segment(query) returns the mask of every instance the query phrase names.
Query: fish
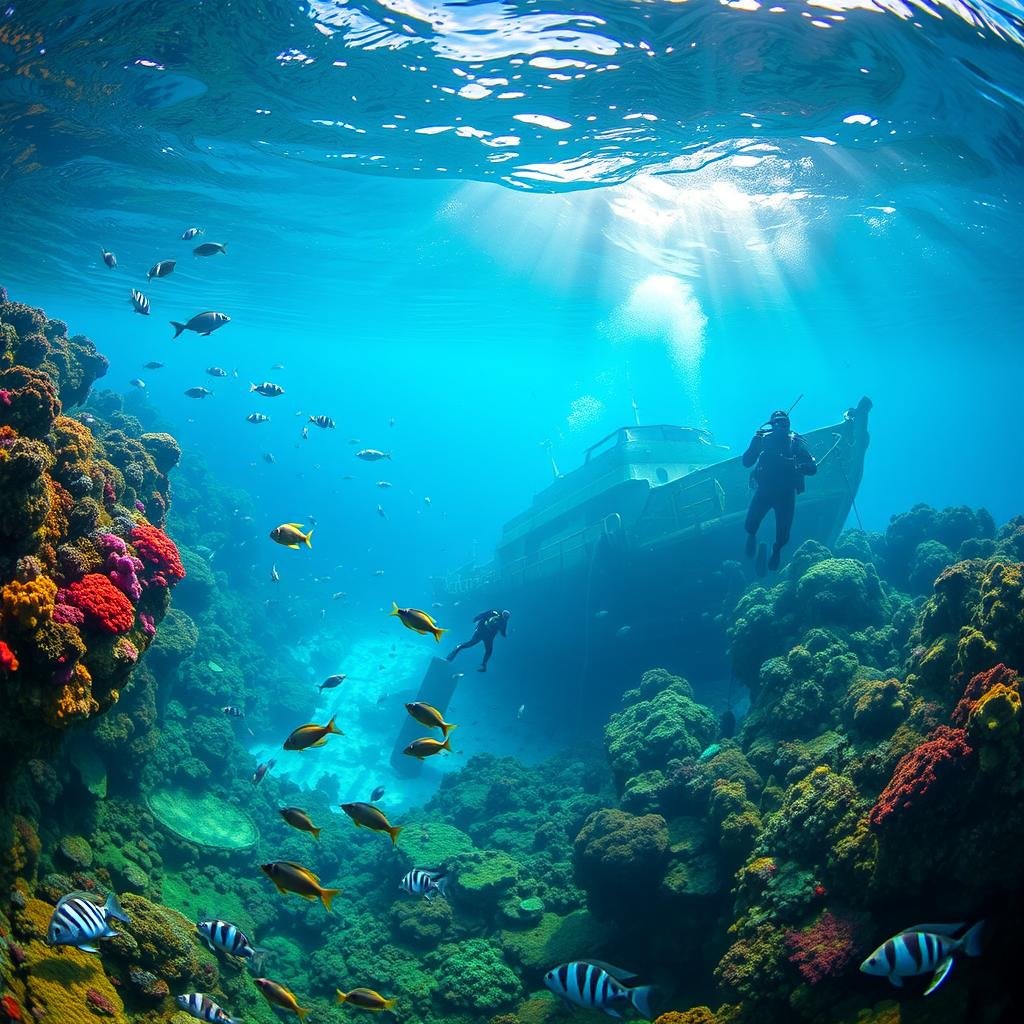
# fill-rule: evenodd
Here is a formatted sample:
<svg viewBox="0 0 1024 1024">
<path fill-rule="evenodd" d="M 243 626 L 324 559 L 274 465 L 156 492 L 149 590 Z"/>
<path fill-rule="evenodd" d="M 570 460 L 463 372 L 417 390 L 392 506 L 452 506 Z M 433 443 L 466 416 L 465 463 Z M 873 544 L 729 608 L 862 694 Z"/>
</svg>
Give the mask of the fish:
<svg viewBox="0 0 1024 1024">
<path fill-rule="evenodd" d="M 190 227 L 185 230 L 181 236 L 181 240 L 190 240 L 204 233 L 203 229 L 196 227 Z"/>
<path fill-rule="evenodd" d="M 381 799 L 385 793 L 385 787 L 382 785 L 376 787 L 370 795 L 370 802 L 375 802 Z"/>
<path fill-rule="evenodd" d="M 270 769 L 272 769 L 276 763 L 276 759 L 271 759 L 266 762 L 259 764 L 254 773 L 251 780 L 252 785 L 258 785 L 263 779 Z"/>
<path fill-rule="evenodd" d="M 129 381 L 130 385 L 140 390 L 145 390 L 146 386 L 145 382 L 139 378 L 135 378 Z"/>
<path fill-rule="evenodd" d="M 428 496 L 424 496 L 423 500 L 425 504 L 429 506 L 431 503 L 431 498 Z"/>
<path fill-rule="evenodd" d="M 384 489 L 391 488 L 392 484 L 388 481 L 384 480 L 376 481 L 376 487 Z"/>
<path fill-rule="evenodd" d="M 282 363 L 276 363 L 272 365 L 271 369 L 275 371 L 285 370 L 285 365 Z"/>
<path fill-rule="evenodd" d="M 424 737 L 413 741 L 403 750 L 404 754 L 414 757 L 422 761 L 427 757 L 437 755 L 442 749 L 451 753 L 450 739 L 446 737 L 443 742 Z"/>
<path fill-rule="evenodd" d="M 280 545 L 295 549 L 300 548 L 300 542 L 304 543 L 307 548 L 311 548 L 312 527 L 306 534 L 302 533 L 301 524 L 295 523 L 287 523 L 280 525 L 270 532 L 269 537 Z"/>
<path fill-rule="evenodd" d="M 422 635 L 430 633 L 434 636 L 436 642 L 440 643 L 441 634 L 449 630 L 438 627 L 432 617 L 422 610 L 411 608 L 400 609 L 394 601 L 390 615 L 398 617 L 405 627 Z M 383 575 L 383 571 L 378 569 L 378 574 Z"/>
<path fill-rule="evenodd" d="M 214 1024 L 242 1024 L 241 1018 L 234 1018 L 230 1016 L 206 994 L 197 992 L 175 996 L 178 1007 L 196 1018 Z"/>
<path fill-rule="evenodd" d="M 722 748 L 720 743 L 712 743 L 703 750 L 699 755 L 697 760 L 702 762 L 710 759 L 720 752 Z"/>
<path fill-rule="evenodd" d="M 311 747 L 319 747 L 325 745 L 327 738 L 330 734 L 343 735 L 345 734 L 335 726 L 335 717 L 332 717 L 327 725 L 323 726 L 312 723 L 306 724 L 295 729 L 284 742 L 283 747 L 286 750 L 302 751 Z"/>
<path fill-rule="evenodd" d="M 257 385 L 252 383 L 249 390 L 251 392 L 255 392 L 265 397 L 277 397 L 284 394 L 284 389 L 279 385 L 269 382 L 264 382 Z"/>
<path fill-rule="evenodd" d="M 292 1011 L 303 1021 L 311 1009 L 300 1007 L 294 994 L 284 986 L 267 978 L 256 978 L 255 983 L 270 1004 Z"/>
<path fill-rule="evenodd" d="M 596 618 L 604 618 L 609 615 L 609 611 L 605 609 L 595 611 L 594 616 Z"/>
<path fill-rule="evenodd" d="M 518 709 L 516 715 L 517 720 L 521 720 L 525 712 L 526 708 L 526 704 L 521 704 Z"/>
<path fill-rule="evenodd" d="M 385 814 L 370 803 L 360 802 L 353 802 L 340 805 L 342 810 L 351 818 L 357 827 L 364 827 L 372 831 L 389 833 L 393 845 L 397 845 L 397 839 L 404 826 L 392 826 Z"/>
<path fill-rule="evenodd" d="M 382 569 L 378 569 L 377 571 L 376 569 L 374 575 L 380 577 L 384 576 L 386 572 Z"/>
<path fill-rule="evenodd" d="M 425 899 L 430 900 L 435 892 L 447 897 L 447 874 L 443 870 L 414 868 L 401 879 L 399 885 L 400 889 L 412 895 L 422 895 Z"/>
<path fill-rule="evenodd" d="M 110 921 L 114 920 L 129 924 L 129 919 L 119 904 L 116 894 L 111 892 L 102 906 L 95 903 L 88 893 L 77 891 L 66 894 L 59 900 L 51 916 L 45 941 L 50 947 L 71 946 L 88 953 L 98 953 L 99 949 L 95 945 L 96 940 L 115 938 L 120 934 L 111 928 Z"/>
<path fill-rule="evenodd" d="M 297 830 L 307 832 L 313 835 L 319 842 L 321 828 L 315 826 L 307 814 L 299 808 L 293 807 L 285 807 L 279 809 L 279 813 L 284 821 Z"/>
<path fill-rule="evenodd" d="M 271 574 L 270 576 L 271 582 L 275 583 L 280 581 L 280 576 L 276 568 L 276 564 L 272 564 Z"/>
<path fill-rule="evenodd" d="M 219 378 L 225 378 L 229 376 L 228 371 L 221 367 L 217 366 L 206 367 L 205 372 L 212 377 Z"/>
<path fill-rule="evenodd" d="M 170 275 L 174 270 L 176 263 L 174 260 L 163 260 L 151 267 L 147 273 L 147 279 L 160 278 Z"/>
<path fill-rule="evenodd" d="M 259 424 L 269 422 L 270 417 L 258 412 L 250 413 L 246 418 L 247 422 L 255 424 Z"/>
<path fill-rule="evenodd" d="M 141 314 L 146 315 L 150 315 L 150 301 L 140 290 L 134 289 L 131 292 L 131 301 L 135 312 Z"/>
<path fill-rule="evenodd" d="M 142 365 L 144 369 L 155 370 L 163 368 L 166 365 L 158 361 L 152 360 Z"/>
<path fill-rule="evenodd" d="M 389 519 L 385 511 L 381 505 L 377 505 L 377 514 L 386 520 Z"/>
<path fill-rule="evenodd" d="M 366 461 L 377 461 L 383 459 L 391 460 L 391 453 L 369 448 L 356 452 L 356 457 Z"/>
<path fill-rule="evenodd" d="M 244 710 L 236 706 L 229 705 L 221 708 L 222 712 L 229 717 L 241 719 L 245 717 L 245 713 Z"/>
<path fill-rule="evenodd" d="M 336 888 L 325 888 L 321 886 L 319 878 L 308 869 L 294 862 L 278 861 L 261 865 L 261 869 L 274 884 L 280 893 L 284 894 L 290 892 L 310 901 L 320 899 L 326 910 L 330 913 L 332 900 L 343 890 Z"/>
<path fill-rule="evenodd" d="M 257 957 L 265 951 L 252 946 L 245 934 L 235 925 L 225 921 L 215 919 L 197 922 L 196 927 L 211 951 L 219 950 L 230 955 L 249 960 Z"/>
<path fill-rule="evenodd" d="M 303 440 L 307 440 L 309 435 L 308 432 L 308 427 L 304 426 L 302 429 L 301 434 Z"/>
<path fill-rule="evenodd" d="M 375 991 L 367 988 L 354 988 L 347 993 L 337 990 L 336 1000 L 339 1004 L 350 1003 L 355 1006 L 374 1012 L 379 1012 L 390 1009 L 396 1003 L 395 999 L 387 999 Z"/>
<path fill-rule="evenodd" d="M 543 979 L 546 987 L 568 1003 L 588 1009 L 597 1009 L 614 1018 L 620 1018 L 624 1009 L 631 1005 L 645 1020 L 651 1020 L 653 1016 L 650 1003 L 655 990 L 653 986 L 640 986 L 630 987 L 629 983 L 636 980 L 636 976 L 611 965 L 596 961 L 574 961 L 549 970 Z"/>
<path fill-rule="evenodd" d="M 117 265 L 117 260 L 115 255 L 113 252 L 104 250 L 101 246 L 101 254 L 103 261 L 109 269 L 114 269 Z"/>
<path fill-rule="evenodd" d="M 617 629 L 615 635 L 620 637 L 628 635 L 631 631 L 632 627 L 629 625 L 623 625 Z"/>
<path fill-rule="evenodd" d="M 215 311 L 208 311 L 197 314 L 184 324 L 179 322 L 171 321 L 171 326 L 175 328 L 174 339 L 178 338 L 185 330 L 193 331 L 202 336 L 208 336 L 221 327 L 230 322 L 231 318 L 225 314 Z"/>
<path fill-rule="evenodd" d="M 344 599 L 347 595 L 347 593 L 342 591 L 338 591 L 331 594 L 332 600 L 339 600 Z"/>
<path fill-rule="evenodd" d="M 208 397 L 213 395 L 213 392 L 206 388 L 201 386 L 188 388 L 184 393 L 188 397 L 198 399 Z"/>
<path fill-rule="evenodd" d="M 431 728 L 440 728 L 445 739 L 450 732 L 459 726 L 444 721 L 442 713 L 431 705 L 424 702 L 412 702 L 404 704 L 406 709 L 412 718 L 421 724 Z"/>
<path fill-rule="evenodd" d="M 226 254 L 226 243 L 207 242 L 199 245 L 193 249 L 194 256 L 211 256 L 220 253 Z"/>
<path fill-rule="evenodd" d="M 860 966 L 860 971 L 867 974 L 886 976 L 894 987 L 901 987 L 904 978 L 932 972 L 932 977 L 923 995 L 929 995 L 941 985 L 952 968 L 955 954 L 962 952 L 968 956 L 978 956 L 982 953 L 980 942 L 984 921 L 974 924 L 960 939 L 954 936 L 964 928 L 964 924 L 919 924 L 902 931 L 879 946 Z"/>
<path fill-rule="evenodd" d="M 346 674 L 336 674 L 330 676 L 321 683 L 318 690 L 321 692 L 326 689 L 332 689 L 338 686 L 347 678 Z"/>
<path fill-rule="evenodd" d="M 315 416 L 310 416 L 308 422 L 313 424 L 323 429 L 335 429 L 336 423 L 331 417 L 324 415 L 317 415 Z"/>
<path fill-rule="evenodd" d="M 270 452 L 266 452 L 261 456 L 264 462 L 271 465 L 275 464 L 276 460 L 274 455 Z"/>
</svg>

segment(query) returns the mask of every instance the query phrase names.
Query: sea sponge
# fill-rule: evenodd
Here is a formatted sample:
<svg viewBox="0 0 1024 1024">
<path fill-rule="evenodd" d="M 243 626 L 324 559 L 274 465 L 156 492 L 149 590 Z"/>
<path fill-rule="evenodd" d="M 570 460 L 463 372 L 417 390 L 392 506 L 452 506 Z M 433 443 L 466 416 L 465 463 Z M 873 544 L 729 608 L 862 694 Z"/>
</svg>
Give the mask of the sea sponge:
<svg viewBox="0 0 1024 1024">
<path fill-rule="evenodd" d="M 92 573 L 69 585 L 64 592 L 66 598 L 65 602 L 84 611 L 86 625 L 106 633 L 117 634 L 124 633 L 131 629 L 135 622 L 135 607 L 126 595 L 105 576 L 99 573 Z"/>
<path fill-rule="evenodd" d="M 142 433 L 140 440 L 153 459 L 157 469 L 160 473 L 165 475 L 179 463 L 181 456 L 181 450 L 175 438 L 169 434 L 164 432 Z"/>
<path fill-rule="evenodd" d="M 22 366 L 16 366 L 0 371 L 0 389 L 8 395 L 8 400 L 0 403 L 0 425 L 10 425 L 22 435 L 29 438 L 41 439 L 46 437 L 60 412 L 60 405 L 55 387 L 48 376 L 42 372 Z"/>
<path fill-rule="evenodd" d="M 52 616 L 58 589 L 56 583 L 48 577 L 42 576 L 28 582 L 13 580 L 0 590 L 0 619 L 5 622 L 12 622 L 27 630 L 34 630 Z"/>
</svg>

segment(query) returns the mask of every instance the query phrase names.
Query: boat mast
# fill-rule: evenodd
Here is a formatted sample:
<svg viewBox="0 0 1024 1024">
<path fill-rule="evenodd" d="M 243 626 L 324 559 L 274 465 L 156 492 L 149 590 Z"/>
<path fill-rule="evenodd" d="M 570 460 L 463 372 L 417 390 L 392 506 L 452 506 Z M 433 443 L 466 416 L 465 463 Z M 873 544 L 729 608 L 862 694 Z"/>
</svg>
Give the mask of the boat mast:
<svg viewBox="0 0 1024 1024">
<path fill-rule="evenodd" d="M 635 424 L 638 428 L 641 424 L 640 421 L 638 404 L 632 386 L 629 362 L 625 363 L 625 371 L 627 387 L 630 393 L 631 399 L 631 405 Z"/>
<path fill-rule="evenodd" d="M 561 475 L 553 456 L 553 442 L 550 440 L 546 440 L 540 443 L 543 448 L 545 448 L 548 453 L 554 479 L 558 479 Z"/>
</svg>

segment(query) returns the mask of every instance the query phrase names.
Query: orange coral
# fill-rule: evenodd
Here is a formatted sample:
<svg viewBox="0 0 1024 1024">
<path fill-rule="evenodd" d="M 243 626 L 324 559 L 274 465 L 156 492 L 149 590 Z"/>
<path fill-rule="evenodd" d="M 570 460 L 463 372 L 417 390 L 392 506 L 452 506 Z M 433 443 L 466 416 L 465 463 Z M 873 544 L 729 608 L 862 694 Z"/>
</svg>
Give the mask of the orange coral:
<svg viewBox="0 0 1024 1024">
<path fill-rule="evenodd" d="M 24 628 L 34 629 L 52 616 L 57 589 L 56 583 L 48 577 L 42 576 L 27 583 L 15 580 L 0 589 L 0 615 L 5 620 L 11 619 Z"/>
<path fill-rule="evenodd" d="M 55 704 L 50 710 L 48 717 L 54 725 L 63 726 L 71 719 L 88 717 L 99 710 L 99 705 L 92 693 L 90 673 L 84 665 L 76 664 L 70 679 L 63 687 Z"/>
</svg>

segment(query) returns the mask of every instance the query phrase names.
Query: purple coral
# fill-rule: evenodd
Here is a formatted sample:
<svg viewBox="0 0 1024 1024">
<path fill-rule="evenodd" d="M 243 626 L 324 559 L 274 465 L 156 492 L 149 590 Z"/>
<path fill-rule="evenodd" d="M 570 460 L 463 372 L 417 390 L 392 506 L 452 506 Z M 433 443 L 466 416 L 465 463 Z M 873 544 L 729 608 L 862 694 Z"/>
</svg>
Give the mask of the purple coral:
<svg viewBox="0 0 1024 1024">
<path fill-rule="evenodd" d="M 155 621 L 152 615 L 148 613 L 141 613 L 139 617 L 144 634 L 148 637 L 154 637 L 157 631 Z"/>
</svg>

